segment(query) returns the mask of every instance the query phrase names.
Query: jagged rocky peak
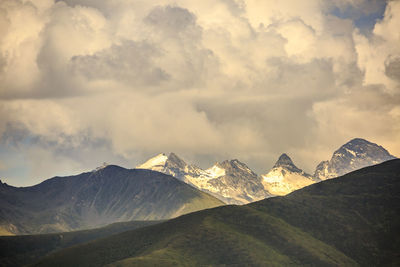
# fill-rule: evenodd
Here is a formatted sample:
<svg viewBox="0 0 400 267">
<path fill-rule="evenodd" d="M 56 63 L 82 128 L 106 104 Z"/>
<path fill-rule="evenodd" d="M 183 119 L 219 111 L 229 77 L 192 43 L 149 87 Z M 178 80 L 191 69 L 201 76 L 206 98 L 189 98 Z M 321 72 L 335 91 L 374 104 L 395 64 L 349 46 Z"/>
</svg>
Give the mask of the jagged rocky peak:
<svg viewBox="0 0 400 267">
<path fill-rule="evenodd" d="M 397 158 L 392 155 L 384 148 L 381 146 L 361 138 L 355 138 L 343 145 L 337 150 L 334 152 L 330 161 L 322 161 L 317 167 L 314 176 L 323 179 L 333 178 L 361 168 L 381 163 L 382 162 Z"/>
<path fill-rule="evenodd" d="M 283 153 L 279 158 L 273 167 L 274 168 L 276 168 L 281 167 L 293 172 L 301 172 L 303 171 L 296 166 L 294 164 L 290 157 L 285 153 Z"/>
<path fill-rule="evenodd" d="M 383 160 L 389 158 L 396 158 L 392 155 L 384 148 L 376 144 L 360 138 L 355 138 L 345 144 L 338 149 L 334 154 L 332 158 L 337 157 L 341 157 L 345 156 L 353 158 L 357 157 L 370 158 L 377 163 L 381 159 Z"/>
<path fill-rule="evenodd" d="M 180 180 L 187 182 L 185 176 L 189 174 L 195 173 L 196 174 L 198 170 L 194 166 L 188 165 L 179 157 L 174 153 L 171 152 L 168 156 L 164 153 L 159 154 L 155 157 L 151 158 L 144 163 L 136 167 L 140 169 L 149 169 L 155 171 L 161 172 L 166 174 L 171 175 Z"/>
<path fill-rule="evenodd" d="M 278 159 L 278 160 L 275 165 L 274 167 L 282 166 L 287 165 L 294 165 L 290 157 L 285 153 L 283 153 Z"/>
<path fill-rule="evenodd" d="M 218 166 L 220 168 L 225 169 L 227 173 L 236 173 L 245 172 L 252 175 L 256 175 L 247 165 L 237 159 L 232 159 L 234 160 L 226 160 L 220 163 L 217 163 L 216 166 Z"/>
<path fill-rule="evenodd" d="M 264 190 L 260 177 L 256 174 L 245 164 L 236 159 L 228 160 L 218 163 L 218 162 L 208 169 L 204 170 L 194 165 L 188 165 L 174 153 L 170 153 L 168 156 L 161 154 L 147 161 L 136 168 L 150 169 L 168 174 L 218 198 L 226 203 L 235 204 L 244 204 L 272 196 L 268 192 Z"/>
<path fill-rule="evenodd" d="M 184 169 L 187 164 L 181 159 L 175 153 L 171 152 L 168 156 L 164 153 L 161 153 L 152 158 L 151 158 L 144 163 L 138 166 L 136 168 L 151 169 L 163 167 L 180 168 Z"/>
<path fill-rule="evenodd" d="M 167 164 L 171 167 L 179 168 L 184 169 L 187 165 L 185 161 L 184 161 L 175 154 L 176 153 L 171 152 L 167 158 L 166 163 Z"/>
<path fill-rule="evenodd" d="M 303 187 L 311 184 L 317 181 L 313 177 L 297 167 L 296 167 L 291 159 L 288 155 L 284 153 L 280 156 L 278 160 L 273 167 L 268 173 L 261 175 L 264 188 L 271 193 L 275 195 L 285 195 Z"/>
<path fill-rule="evenodd" d="M 156 157 L 151 158 L 142 164 L 136 167 L 136 168 L 147 169 L 151 169 L 155 167 L 162 166 L 164 166 L 166 161 L 168 158 L 165 153 L 161 153 L 155 156 Z"/>
</svg>

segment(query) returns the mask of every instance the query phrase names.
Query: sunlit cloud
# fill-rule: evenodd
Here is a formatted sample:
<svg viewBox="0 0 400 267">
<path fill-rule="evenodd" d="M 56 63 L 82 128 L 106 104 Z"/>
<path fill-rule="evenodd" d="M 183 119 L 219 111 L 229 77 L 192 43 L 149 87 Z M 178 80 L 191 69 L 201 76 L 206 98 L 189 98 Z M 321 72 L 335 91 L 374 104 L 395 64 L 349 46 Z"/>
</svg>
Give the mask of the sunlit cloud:
<svg viewBox="0 0 400 267">
<path fill-rule="evenodd" d="M 12 155 L 6 163 L 1 157 L 0 175 L 11 184 L 33 184 L 51 176 L 89 170 L 106 161 L 132 168 L 154 154 L 173 151 L 189 161 L 206 167 L 218 159 L 239 158 L 256 171 L 265 173 L 281 153 L 286 151 L 303 168 L 312 173 L 318 162 L 328 158 L 334 149 L 354 137 L 362 137 L 382 145 L 395 155 L 400 156 L 400 110 L 400 35 L 400 1 L 339 0 L 333 1 L 312 0 L 304 2 L 243 0 L 195 1 L 110 1 L 76 0 L 57 1 L 45 0 L 3 0 L 0 6 L 0 149 Z M 16 167 L 25 170 L 16 172 Z"/>
</svg>

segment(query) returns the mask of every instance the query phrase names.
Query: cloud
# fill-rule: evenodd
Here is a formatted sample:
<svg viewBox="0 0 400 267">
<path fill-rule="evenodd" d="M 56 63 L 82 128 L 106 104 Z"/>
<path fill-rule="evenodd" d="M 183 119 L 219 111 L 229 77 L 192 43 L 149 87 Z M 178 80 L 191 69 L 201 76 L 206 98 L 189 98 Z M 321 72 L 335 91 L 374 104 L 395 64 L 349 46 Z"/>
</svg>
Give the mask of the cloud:
<svg viewBox="0 0 400 267">
<path fill-rule="evenodd" d="M 385 75 L 391 79 L 396 81 L 400 82 L 400 56 L 388 56 L 385 61 Z"/>
<path fill-rule="evenodd" d="M 138 43 L 131 41 L 126 41 L 118 45 L 114 45 L 107 49 L 98 52 L 92 55 L 76 56 L 72 57 L 70 61 L 72 72 L 83 76 L 89 80 L 118 80 L 133 85 L 159 85 L 163 80 L 168 80 L 169 76 L 164 70 L 157 66 L 152 61 L 152 57 L 156 57 L 161 53 L 151 45 L 146 43 Z"/>
<path fill-rule="evenodd" d="M 188 28 L 192 28 L 196 26 L 196 17 L 186 9 L 174 6 L 168 6 L 164 7 L 160 6 L 155 8 L 148 14 L 144 20 L 147 23 L 162 31 L 167 31 L 167 34 L 170 35 L 180 34 L 180 33 L 188 30 Z"/>
<path fill-rule="evenodd" d="M 18 182 L 30 184 L 60 173 L 66 174 L 91 169 L 105 161 L 132 167 L 154 154 L 173 151 L 206 168 L 216 160 L 239 158 L 259 172 L 267 171 L 282 152 L 288 152 L 300 166 L 311 172 L 318 162 L 329 157 L 332 151 L 352 137 L 363 137 L 379 143 L 400 156 L 399 137 L 399 34 L 399 2 L 388 1 L 383 18 L 376 22 L 372 32 L 367 34 L 359 29 L 354 20 L 377 13 L 382 6 L 376 1 L 326 1 L 312 0 L 304 2 L 244 0 L 166 1 L 109 1 L 75 0 L 58 1 L 44 0 L 26 1 L 4 0 L 0 5 L 0 147 L 11 147 L 12 160 L 6 162 L 7 170 L 0 170 L 0 175 L 7 174 Z M 342 16 L 343 11 L 361 9 L 360 14 Z M 10 172 L 16 166 L 24 166 L 24 172 Z"/>
<path fill-rule="evenodd" d="M 383 84 L 388 92 L 395 93 L 400 90 L 400 85 L 397 79 L 393 77 L 396 64 L 396 58 L 398 58 L 400 54 L 400 48 L 398 44 L 400 43 L 400 35 L 397 30 L 400 25 L 400 2 L 396 1 L 389 1 L 385 11 L 385 15 L 382 21 L 378 21 L 375 26 L 373 31 L 373 35 L 369 38 L 358 33 L 356 31 L 354 35 L 356 49 L 358 56 L 358 65 L 361 70 L 365 72 L 364 77 L 364 84 Z"/>
</svg>

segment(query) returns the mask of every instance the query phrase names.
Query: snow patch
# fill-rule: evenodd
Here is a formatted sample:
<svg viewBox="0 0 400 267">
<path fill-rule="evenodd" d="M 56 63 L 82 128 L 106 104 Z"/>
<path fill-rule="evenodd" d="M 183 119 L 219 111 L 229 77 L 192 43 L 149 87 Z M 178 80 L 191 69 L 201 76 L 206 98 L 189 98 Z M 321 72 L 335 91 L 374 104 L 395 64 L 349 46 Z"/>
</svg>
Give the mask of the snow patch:
<svg viewBox="0 0 400 267">
<path fill-rule="evenodd" d="M 312 179 L 297 172 L 292 172 L 286 169 L 287 168 L 278 167 L 274 168 L 269 172 L 267 174 L 261 175 L 262 179 L 262 183 L 265 189 L 271 193 L 275 195 L 285 195 L 290 193 L 298 189 L 302 188 L 315 182 Z"/>
<path fill-rule="evenodd" d="M 215 165 L 214 166 L 206 170 L 206 173 L 212 178 L 217 178 L 225 175 L 226 173 L 225 169 L 219 167 Z"/>
<path fill-rule="evenodd" d="M 155 167 L 159 167 L 164 166 L 168 158 L 165 153 L 162 153 L 150 159 L 144 163 L 136 167 L 136 168 L 143 169 L 152 169 Z"/>
<path fill-rule="evenodd" d="M 357 153 L 352 150 L 348 149 L 349 148 L 344 147 L 346 151 L 353 155 L 353 157 L 357 157 Z"/>
</svg>

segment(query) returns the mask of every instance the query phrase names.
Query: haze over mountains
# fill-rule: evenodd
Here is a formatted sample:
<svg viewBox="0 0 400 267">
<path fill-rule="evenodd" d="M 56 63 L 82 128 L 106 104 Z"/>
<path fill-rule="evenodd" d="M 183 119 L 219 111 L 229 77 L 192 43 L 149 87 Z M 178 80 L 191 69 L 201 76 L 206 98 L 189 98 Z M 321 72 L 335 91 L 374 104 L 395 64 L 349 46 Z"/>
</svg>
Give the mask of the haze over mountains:
<svg viewBox="0 0 400 267">
<path fill-rule="evenodd" d="M 228 204 L 245 204 L 272 196 L 277 195 L 285 195 L 296 190 L 322 180 L 336 177 L 364 167 L 380 163 L 392 159 L 396 159 L 387 150 L 380 146 L 363 139 L 357 138 L 348 142 L 335 151 L 330 161 L 323 161 L 316 168 L 314 175 L 308 174 L 296 166 L 288 155 L 284 153 L 279 158 L 271 170 L 262 175 L 258 175 L 237 159 L 224 161 L 220 163 L 216 163 L 211 167 L 205 170 L 193 165 L 188 164 L 173 153 L 169 155 L 161 154 L 136 167 L 138 168 L 149 169 L 169 174 L 203 191 L 211 194 Z"/>
<path fill-rule="evenodd" d="M 221 201 L 182 182 L 168 175 L 148 170 L 129 170 L 118 166 L 110 165 L 94 171 L 67 177 L 54 177 L 34 186 L 17 188 L 1 183 L 0 188 L 0 229 L 5 233 L 20 234 L 58 232 L 95 227 L 121 221 L 142 220 L 156 220 L 173 218 L 183 214 L 207 208 L 223 205 Z"/>
</svg>

